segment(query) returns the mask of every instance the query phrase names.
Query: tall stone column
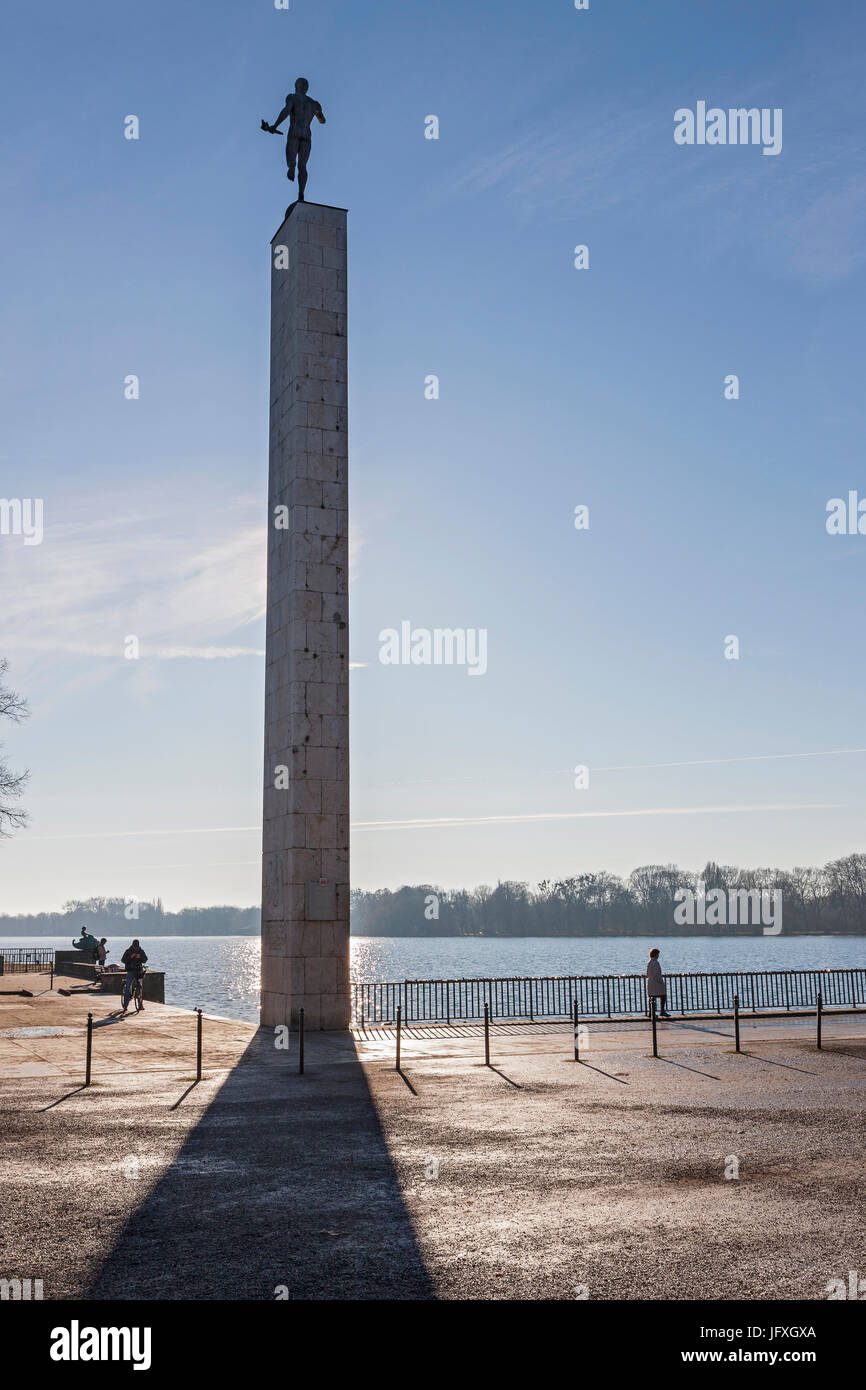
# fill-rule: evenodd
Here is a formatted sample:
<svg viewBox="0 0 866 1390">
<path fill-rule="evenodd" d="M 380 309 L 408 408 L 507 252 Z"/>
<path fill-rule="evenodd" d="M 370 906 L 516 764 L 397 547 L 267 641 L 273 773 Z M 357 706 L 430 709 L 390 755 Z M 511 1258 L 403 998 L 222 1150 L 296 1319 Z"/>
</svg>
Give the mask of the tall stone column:
<svg viewBox="0 0 866 1390">
<path fill-rule="evenodd" d="M 346 210 L 312 203 L 294 203 L 272 242 L 269 485 L 263 852 L 261 1021 L 264 1026 L 294 1023 L 302 1005 L 308 1029 L 338 1029 L 349 1023 L 349 894 L 347 308 Z"/>
</svg>

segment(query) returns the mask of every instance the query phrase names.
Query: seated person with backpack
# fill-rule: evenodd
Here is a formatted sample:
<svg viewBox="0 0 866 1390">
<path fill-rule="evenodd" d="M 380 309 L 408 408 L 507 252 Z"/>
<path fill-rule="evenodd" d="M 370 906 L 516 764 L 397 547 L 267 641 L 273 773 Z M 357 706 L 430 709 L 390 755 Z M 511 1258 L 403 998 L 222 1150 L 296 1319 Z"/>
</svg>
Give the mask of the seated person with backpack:
<svg viewBox="0 0 866 1390">
<path fill-rule="evenodd" d="M 107 939 L 103 937 L 96 948 L 94 948 L 92 959 L 95 967 L 96 982 L 100 983 L 103 975 L 107 953 Z"/>
</svg>

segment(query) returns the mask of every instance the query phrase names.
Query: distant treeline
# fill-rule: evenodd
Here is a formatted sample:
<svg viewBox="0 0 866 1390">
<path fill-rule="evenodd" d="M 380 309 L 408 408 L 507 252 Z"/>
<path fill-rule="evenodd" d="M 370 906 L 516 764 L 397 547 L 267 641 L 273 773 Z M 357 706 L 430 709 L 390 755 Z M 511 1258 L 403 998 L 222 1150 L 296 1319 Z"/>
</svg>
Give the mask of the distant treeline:
<svg viewBox="0 0 866 1390">
<path fill-rule="evenodd" d="M 643 865 L 623 879 L 604 871 L 542 882 L 533 888 L 525 882 L 506 881 L 469 890 L 444 890 L 431 885 L 352 893 L 352 932 L 358 935 L 426 937 L 430 936 L 543 937 L 648 935 L 671 936 L 762 934 L 763 927 L 758 914 L 744 924 L 731 925 L 731 915 L 715 925 L 713 911 L 706 911 L 707 923 L 680 924 L 673 917 L 685 888 L 709 901 L 721 894 L 781 894 L 782 930 L 785 934 L 823 933 L 866 934 L 866 854 L 853 854 L 819 868 L 745 869 L 708 863 L 700 874 L 673 865 Z"/>
<path fill-rule="evenodd" d="M 731 895 L 781 894 L 782 930 L 785 934 L 824 933 L 866 935 L 866 854 L 852 854 L 819 868 L 741 869 L 709 862 L 699 874 L 671 865 L 642 865 L 624 879 L 604 871 L 538 883 L 504 881 L 471 889 L 447 890 L 431 885 L 404 886 L 397 890 L 351 891 L 351 927 L 355 935 L 419 937 L 448 936 L 520 937 L 526 936 L 717 935 L 763 933 L 760 916 L 713 919 L 713 911 L 700 909 L 697 920 L 678 921 L 674 915 L 684 889 L 706 903 Z M 256 935 L 260 929 L 260 908 L 223 906 L 165 912 L 160 899 L 131 906 L 125 898 L 94 898 L 66 902 L 61 912 L 19 916 L 0 916 L 0 935 L 78 935 L 84 925 L 97 935 Z"/>
<path fill-rule="evenodd" d="M 62 911 L 20 916 L 0 915 L 0 936 L 61 936 L 78 937 L 84 926 L 97 935 L 130 937 L 143 936 L 259 934 L 260 928 L 260 910 L 258 906 L 246 908 L 223 906 L 204 908 L 185 908 L 175 912 L 164 911 L 161 900 L 131 904 L 124 898 L 95 897 L 84 900 L 72 900 L 64 904 Z"/>
</svg>

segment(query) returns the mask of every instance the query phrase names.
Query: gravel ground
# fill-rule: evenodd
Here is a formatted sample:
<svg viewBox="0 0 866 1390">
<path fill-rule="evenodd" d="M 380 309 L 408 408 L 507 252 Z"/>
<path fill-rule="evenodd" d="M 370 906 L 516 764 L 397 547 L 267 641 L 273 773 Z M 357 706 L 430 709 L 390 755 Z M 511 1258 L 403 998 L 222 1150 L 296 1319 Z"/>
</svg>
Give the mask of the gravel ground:
<svg viewBox="0 0 866 1390">
<path fill-rule="evenodd" d="M 491 1073 L 482 1068 L 444 1076 L 427 1062 L 407 1069 L 418 1094 L 409 1106 L 396 1073 L 381 1071 L 374 1086 L 410 1216 L 439 1297 L 558 1298 L 628 1299 L 822 1299 L 828 1280 L 866 1269 L 862 1195 L 866 1130 L 866 1046 L 846 1042 L 844 1056 L 773 1043 L 744 1058 L 711 1048 L 677 1049 L 675 1061 L 656 1061 L 638 1052 L 605 1053 L 599 1071 L 548 1058 L 505 1058 Z"/>
<path fill-rule="evenodd" d="M 803 1042 L 754 1044 L 751 1056 L 734 1056 L 725 1045 L 682 1047 L 656 1062 L 636 1045 L 592 1055 L 580 1066 L 553 1052 L 495 1056 L 491 1070 L 469 1056 L 407 1060 L 403 1078 L 383 1062 L 359 1064 L 350 1041 L 330 1034 L 309 1038 L 305 1077 L 259 1033 L 239 1066 L 190 1088 L 190 1077 L 108 1077 L 86 1092 L 42 1076 L 0 1081 L 0 1277 L 43 1278 L 45 1298 L 288 1299 L 573 1299 L 585 1292 L 591 1299 L 824 1299 L 828 1280 L 866 1269 L 862 1206 L 866 1120 L 866 1041 L 850 1038 L 820 1054 Z"/>
</svg>

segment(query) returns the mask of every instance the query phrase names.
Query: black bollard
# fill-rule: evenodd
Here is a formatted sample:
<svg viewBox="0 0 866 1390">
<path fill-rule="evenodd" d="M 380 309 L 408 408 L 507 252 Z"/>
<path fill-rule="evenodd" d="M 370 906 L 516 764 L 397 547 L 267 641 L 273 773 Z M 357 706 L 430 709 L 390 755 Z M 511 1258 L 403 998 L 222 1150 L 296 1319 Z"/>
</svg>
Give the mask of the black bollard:
<svg viewBox="0 0 866 1390">
<path fill-rule="evenodd" d="M 197 1020 L 197 1071 L 196 1080 L 200 1082 L 202 1071 L 202 1012 L 201 1008 L 196 1008 Z"/>
<path fill-rule="evenodd" d="M 820 991 L 817 995 L 817 1049 L 822 1051 L 822 997 Z"/>
<path fill-rule="evenodd" d="M 484 1028 L 485 1050 L 485 1065 L 490 1066 L 489 1026 L 489 1003 L 485 1001 L 484 1010 Z"/>
<path fill-rule="evenodd" d="M 578 1063 L 579 1059 L 579 1007 L 577 999 L 575 999 L 573 1007 L 574 1050 L 574 1061 Z"/>
<path fill-rule="evenodd" d="M 402 1019 L 402 1008 L 398 1004 L 396 1012 L 396 1059 L 395 1068 L 399 1073 L 401 1069 L 401 1041 Z"/>
<path fill-rule="evenodd" d="M 656 997 L 652 996 L 650 1001 L 651 1011 L 653 1050 L 653 1057 L 658 1058 L 657 1037 L 656 1006 Z"/>
<path fill-rule="evenodd" d="M 740 1053 L 740 1035 L 739 1012 L 739 997 L 736 993 L 734 996 L 734 1016 L 735 1038 L 735 1052 Z"/>
<path fill-rule="evenodd" d="M 91 1066 L 92 1044 L 92 1013 L 88 1013 L 87 1018 L 86 1053 L 86 1067 L 85 1086 L 88 1087 L 91 1083 Z"/>
<path fill-rule="evenodd" d="M 299 1074 L 304 1074 L 304 1040 L 305 1018 L 305 1011 L 302 1006 L 299 1010 Z"/>
</svg>

